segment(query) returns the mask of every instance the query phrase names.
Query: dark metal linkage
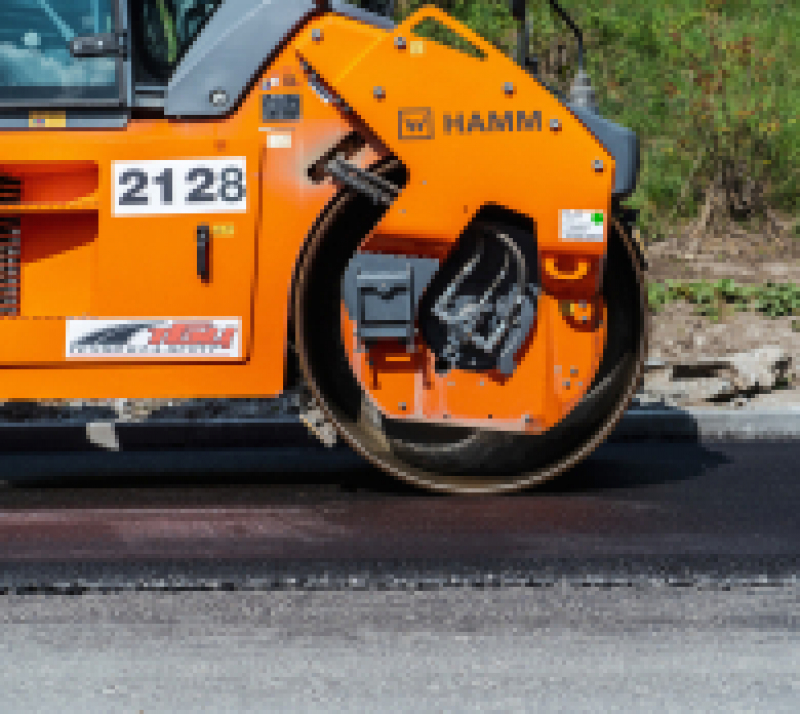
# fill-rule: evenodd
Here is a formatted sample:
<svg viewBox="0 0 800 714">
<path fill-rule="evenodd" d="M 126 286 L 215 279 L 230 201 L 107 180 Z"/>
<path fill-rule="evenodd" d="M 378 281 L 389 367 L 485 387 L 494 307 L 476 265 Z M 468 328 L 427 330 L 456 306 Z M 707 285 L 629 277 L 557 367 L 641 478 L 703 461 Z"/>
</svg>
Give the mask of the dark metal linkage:
<svg viewBox="0 0 800 714">
<path fill-rule="evenodd" d="M 325 173 L 346 186 L 366 195 L 376 204 L 390 205 L 400 193 L 399 187 L 373 173 L 360 168 L 340 159 L 333 159 L 325 166 Z"/>
<path fill-rule="evenodd" d="M 526 16 L 526 0 L 511 0 L 511 11 L 514 18 L 520 25 L 518 36 L 517 59 L 521 67 L 533 69 L 534 75 L 538 71 L 536 59 L 529 63 L 528 57 L 529 41 L 529 31 Z M 548 0 L 551 7 L 568 26 L 573 32 L 578 42 L 578 69 L 584 69 L 584 56 L 582 32 L 556 0 Z"/>
<path fill-rule="evenodd" d="M 582 32 L 566 12 L 561 7 L 556 0 L 549 0 L 549 3 L 553 9 L 572 30 L 577 40 L 578 46 L 578 65 L 579 69 L 584 69 L 584 57 Z"/>
</svg>

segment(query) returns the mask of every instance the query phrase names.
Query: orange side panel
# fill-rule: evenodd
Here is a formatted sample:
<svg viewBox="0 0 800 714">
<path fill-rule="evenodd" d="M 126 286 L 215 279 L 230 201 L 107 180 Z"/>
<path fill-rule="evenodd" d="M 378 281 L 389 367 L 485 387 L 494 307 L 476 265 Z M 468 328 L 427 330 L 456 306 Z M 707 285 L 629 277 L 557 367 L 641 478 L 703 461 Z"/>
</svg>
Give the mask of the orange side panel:
<svg viewBox="0 0 800 714">
<path fill-rule="evenodd" d="M 337 109 L 322 101 L 307 84 L 294 49 L 290 44 L 264 73 L 240 108 L 228 119 L 188 121 L 134 119 L 125 130 L 71 131 L 60 129 L 0 132 L 0 171 L 23 181 L 22 203 L 0 206 L 0 216 L 19 217 L 22 237 L 20 317 L 0 317 L 0 359 L 6 378 L 0 380 L 0 398 L 259 396 L 280 393 L 284 383 L 288 307 L 296 262 L 312 225 L 338 189 L 329 180 L 314 184 L 307 169 L 354 127 Z M 242 318 L 242 359 L 216 358 L 216 362 L 185 356 L 183 363 L 125 358 L 114 361 L 65 360 L 65 322 L 76 317 L 107 319 L 226 317 Z M 248 207 L 246 213 L 139 216 L 114 216 L 114 162 L 156 161 L 241 156 L 247 160 Z M 268 93 L 300 94 L 303 120 L 296 122 L 264 122 L 261 102 Z M 196 264 L 197 225 L 207 222 L 212 230 L 210 281 L 198 279 Z M 372 142 L 351 160 L 365 167 L 387 152 L 381 145 Z"/>
<path fill-rule="evenodd" d="M 534 218 L 539 248 L 598 257 L 605 252 L 605 243 L 569 243 L 559 241 L 559 209 L 603 210 L 609 216 L 614 173 L 614 159 L 566 107 L 509 59 L 435 7 L 425 7 L 391 33 L 380 34 L 355 62 L 345 62 L 354 33 L 351 20 L 328 15 L 302 31 L 297 47 L 310 65 L 341 95 L 410 170 L 410 181 L 375 233 L 415 245 L 452 243 L 482 205 L 494 203 Z M 486 53 L 482 61 L 433 41 L 416 38 L 411 30 L 426 17 L 446 25 Z M 314 28 L 322 29 L 322 41 L 314 41 L 310 34 Z M 597 172 L 591 163 L 601 159 L 604 169 Z M 550 120 L 559 120 L 559 130 L 550 130 Z"/>
<path fill-rule="evenodd" d="M 51 213 L 25 214 L 21 220 L 22 235 L 36 236 L 36 240 L 22 241 L 20 288 L 24 316 L 30 318 L 51 317 L 59 315 L 90 315 L 92 297 L 95 287 L 94 280 L 97 251 L 98 217 L 95 211 L 77 212 L 67 220 Z M 57 361 L 63 358 L 64 344 L 59 340 L 58 349 L 46 356 L 41 345 L 36 345 L 37 357 L 50 361 Z M 10 358 L 5 343 L 0 349 L 4 360 Z M 17 349 L 26 348 L 30 359 L 31 346 L 23 344 L 13 346 Z M 21 351 L 13 361 L 26 359 L 25 353 Z"/>
<path fill-rule="evenodd" d="M 614 159 L 569 110 L 509 59 L 437 9 L 428 7 L 360 50 L 357 62 L 345 61 L 347 46 L 356 41 L 358 32 L 346 18 L 325 17 L 307 29 L 297 43 L 304 58 L 340 94 L 410 170 L 409 184 L 362 246 L 362 250 L 414 254 L 444 258 L 480 208 L 493 203 L 532 218 L 540 257 L 543 294 L 539 299 L 537 320 L 528 343 L 517 356 L 518 367 L 511 376 L 454 369 L 441 377 L 433 370 L 433 358 L 420 341 L 409 354 L 399 342 L 367 347 L 357 343 L 348 317 L 343 315 L 343 332 L 355 373 L 383 413 L 394 418 L 535 432 L 552 427 L 578 402 L 590 386 L 604 348 L 603 304 L 597 299 L 614 175 Z M 605 213 L 602 241 L 562 241 L 559 222 L 562 208 Z M 414 27 L 425 18 L 441 22 L 485 54 L 481 60 L 413 34 Z M 322 41 L 311 38 L 313 28 L 321 29 Z M 602 161 L 603 170 L 595 170 L 595 159 Z"/>
</svg>

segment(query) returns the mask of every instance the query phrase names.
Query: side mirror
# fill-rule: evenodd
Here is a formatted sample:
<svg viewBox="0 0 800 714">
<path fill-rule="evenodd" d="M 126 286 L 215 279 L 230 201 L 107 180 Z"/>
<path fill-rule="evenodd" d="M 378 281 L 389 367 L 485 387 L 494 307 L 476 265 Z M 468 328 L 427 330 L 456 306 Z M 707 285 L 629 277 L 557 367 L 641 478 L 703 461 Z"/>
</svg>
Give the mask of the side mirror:
<svg viewBox="0 0 800 714">
<path fill-rule="evenodd" d="M 525 22 L 526 16 L 526 0 L 510 0 L 511 13 L 515 20 L 519 22 Z"/>
</svg>

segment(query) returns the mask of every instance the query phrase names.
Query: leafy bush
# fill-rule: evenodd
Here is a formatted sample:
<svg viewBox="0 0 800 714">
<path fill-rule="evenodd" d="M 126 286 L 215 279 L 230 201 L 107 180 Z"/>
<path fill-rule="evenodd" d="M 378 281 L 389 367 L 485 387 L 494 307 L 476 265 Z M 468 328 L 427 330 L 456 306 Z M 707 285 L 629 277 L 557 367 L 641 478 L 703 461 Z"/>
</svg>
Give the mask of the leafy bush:
<svg viewBox="0 0 800 714">
<path fill-rule="evenodd" d="M 727 308 L 737 311 L 754 310 L 770 318 L 774 318 L 792 315 L 800 315 L 800 287 L 792 283 L 778 283 L 768 282 L 763 285 L 737 285 L 731 278 L 713 282 L 668 280 L 664 282 L 650 282 L 647 287 L 649 307 L 656 314 L 668 303 L 683 300 L 697 306 L 695 314 L 707 316 L 714 321 L 718 320 Z"/>
<path fill-rule="evenodd" d="M 642 232 L 650 238 L 667 236 L 676 219 L 698 217 L 701 229 L 710 223 L 715 213 L 740 219 L 763 215 L 768 206 L 796 214 L 800 209 L 800 123 L 800 52 L 792 27 L 800 26 L 800 7 L 796 2 L 673 0 L 669 3 L 648 4 L 626 0 L 587 0 L 579 6 L 570 2 L 568 10 L 586 33 L 589 70 L 598 94 L 602 114 L 637 131 L 642 142 L 642 166 L 639 187 L 629 203 L 642 211 Z M 543 21 L 543 41 L 556 35 L 569 47 L 572 42 L 565 30 L 554 27 L 552 19 Z M 562 76 L 571 76 L 577 54 L 573 48 Z"/>
</svg>

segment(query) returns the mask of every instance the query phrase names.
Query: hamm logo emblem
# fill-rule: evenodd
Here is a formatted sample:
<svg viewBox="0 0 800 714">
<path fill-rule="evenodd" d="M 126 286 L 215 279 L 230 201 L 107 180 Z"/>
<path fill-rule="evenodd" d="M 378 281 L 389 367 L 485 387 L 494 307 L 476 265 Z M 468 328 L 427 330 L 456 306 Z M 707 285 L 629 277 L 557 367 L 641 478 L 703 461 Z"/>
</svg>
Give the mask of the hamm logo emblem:
<svg viewBox="0 0 800 714">
<path fill-rule="evenodd" d="M 443 117 L 443 130 L 445 135 L 468 135 L 476 133 L 499 132 L 526 132 L 535 131 L 542 132 L 542 118 L 541 111 L 536 110 L 532 111 L 519 110 L 515 111 L 491 111 L 484 113 L 478 111 L 468 112 L 445 113 Z"/>
<path fill-rule="evenodd" d="M 428 108 L 405 108 L 399 110 L 399 139 L 434 139 L 434 117 L 432 109 Z"/>
<path fill-rule="evenodd" d="M 214 358 L 239 358 L 241 354 L 241 321 L 237 319 L 194 318 L 179 320 L 102 320 L 76 319 L 67 321 L 66 348 L 66 358 L 90 358 L 94 359 L 171 357 Z"/>
</svg>

